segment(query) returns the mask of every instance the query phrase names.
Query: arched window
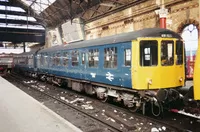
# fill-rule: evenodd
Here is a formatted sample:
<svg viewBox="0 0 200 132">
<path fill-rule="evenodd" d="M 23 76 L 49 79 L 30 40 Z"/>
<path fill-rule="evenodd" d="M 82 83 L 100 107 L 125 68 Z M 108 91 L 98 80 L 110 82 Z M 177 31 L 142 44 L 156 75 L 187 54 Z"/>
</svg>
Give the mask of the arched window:
<svg viewBox="0 0 200 132">
<path fill-rule="evenodd" d="M 193 24 L 189 24 L 191 25 L 186 26 L 183 31 L 182 33 L 182 37 L 185 43 L 186 57 L 186 65 L 187 71 L 186 69 L 187 77 L 188 78 L 192 78 L 193 76 L 194 60 L 195 60 L 196 52 L 198 45 L 198 32 L 197 27 Z"/>
<path fill-rule="evenodd" d="M 192 55 L 190 54 L 194 55 L 196 52 L 198 44 L 198 31 L 196 26 L 192 24 L 191 24 L 187 26 L 186 26 L 183 31 L 182 33 L 182 37 L 185 43 L 186 53 L 188 55 Z"/>
</svg>

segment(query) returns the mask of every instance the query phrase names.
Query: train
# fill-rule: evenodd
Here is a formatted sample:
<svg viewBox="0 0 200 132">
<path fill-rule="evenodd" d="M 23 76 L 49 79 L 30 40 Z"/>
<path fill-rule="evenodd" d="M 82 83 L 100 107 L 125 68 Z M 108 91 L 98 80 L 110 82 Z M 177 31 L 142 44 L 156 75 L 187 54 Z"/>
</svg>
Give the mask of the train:
<svg viewBox="0 0 200 132">
<path fill-rule="evenodd" d="M 11 72 L 13 68 L 13 58 L 14 54 L 10 53 L 12 54 L 1 53 L 0 56 L 0 73 L 1 75 L 5 75 L 7 72 Z"/>
<path fill-rule="evenodd" d="M 183 40 L 180 35 L 173 31 L 161 28 L 148 28 L 140 30 L 101 38 L 70 43 L 66 45 L 61 45 L 29 52 L 19 54 L 14 56 L 14 71 L 40 79 L 44 81 L 50 82 L 58 85 L 67 84 L 67 87 L 79 92 L 84 92 L 90 95 L 95 95 L 104 102 L 111 97 L 114 101 L 121 102 L 133 112 L 138 111 L 146 112 L 150 105 L 152 114 L 156 116 L 160 116 L 164 108 L 172 108 L 177 107 L 183 99 L 183 97 L 178 90 L 185 85 L 185 53 Z"/>
</svg>

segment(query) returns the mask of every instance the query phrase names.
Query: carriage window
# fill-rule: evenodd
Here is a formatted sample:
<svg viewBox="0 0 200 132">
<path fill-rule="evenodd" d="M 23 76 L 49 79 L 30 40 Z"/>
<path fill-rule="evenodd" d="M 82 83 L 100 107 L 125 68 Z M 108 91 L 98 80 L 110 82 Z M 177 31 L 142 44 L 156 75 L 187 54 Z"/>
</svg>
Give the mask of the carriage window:
<svg viewBox="0 0 200 132">
<path fill-rule="evenodd" d="M 41 54 L 40 59 L 40 65 L 43 66 L 44 64 L 44 56 L 45 55 Z"/>
<path fill-rule="evenodd" d="M 117 66 L 117 48 L 116 47 L 113 47 L 109 48 L 105 48 L 104 51 L 104 68 L 116 68 Z"/>
<path fill-rule="evenodd" d="M 143 66 L 156 66 L 158 63 L 158 42 L 156 40 L 152 40 L 148 41 L 149 40 L 143 40 L 145 41 L 140 41 L 140 65 Z"/>
<path fill-rule="evenodd" d="M 17 56 L 16 57 L 15 56 L 13 60 L 14 64 L 18 64 L 18 56 Z"/>
<path fill-rule="evenodd" d="M 48 53 L 44 54 L 44 65 L 47 66 L 48 66 L 48 54 L 46 54 Z"/>
<path fill-rule="evenodd" d="M 91 49 L 90 51 L 89 49 L 88 57 L 89 63 L 89 67 L 98 67 L 99 59 L 99 50 L 97 49 Z"/>
<path fill-rule="evenodd" d="M 52 56 L 52 63 L 54 67 L 56 64 L 56 55 L 55 52 Z"/>
<path fill-rule="evenodd" d="M 72 51 L 72 66 L 78 66 L 79 58 L 79 52 L 77 51 Z"/>
<path fill-rule="evenodd" d="M 81 57 L 82 55 L 82 64 L 85 64 L 85 53 L 82 53 Z"/>
<path fill-rule="evenodd" d="M 172 41 L 162 41 L 161 44 L 161 65 L 164 66 L 169 66 L 174 64 L 174 42 Z"/>
<path fill-rule="evenodd" d="M 126 66 L 131 66 L 131 49 L 125 49 L 124 52 L 124 56 L 125 60 L 124 58 L 125 62 L 124 61 L 125 65 Z"/>
<path fill-rule="evenodd" d="M 69 57 L 69 53 L 68 52 L 64 52 L 66 53 L 63 53 L 63 64 L 64 66 L 68 66 Z"/>
<path fill-rule="evenodd" d="M 33 65 L 33 55 L 29 55 L 28 58 L 28 65 Z"/>
<path fill-rule="evenodd" d="M 37 63 L 40 67 L 40 56 L 42 55 L 38 54 L 37 57 Z"/>
<path fill-rule="evenodd" d="M 25 64 L 28 65 L 28 56 L 25 56 Z"/>
<path fill-rule="evenodd" d="M 177 60 L 176 64 L 179 65 L 183 64 L 183 42 L 181 41 L 176 41 L 176 50 Z"/>
<path fill-rule="evenodd" d="M 49 58 L 50 66 L 53 66 L 54 65 L 54 61 L 53 54 L 50 54 Z"/>
<path fill-rule="evenodd" d="M 56 66 L 60 66 L 61 64 L 61 62 L 60 57 L 61 57 L 60 53 L 56 53 L 55 60 L 55 64 Z"/>
</svg>

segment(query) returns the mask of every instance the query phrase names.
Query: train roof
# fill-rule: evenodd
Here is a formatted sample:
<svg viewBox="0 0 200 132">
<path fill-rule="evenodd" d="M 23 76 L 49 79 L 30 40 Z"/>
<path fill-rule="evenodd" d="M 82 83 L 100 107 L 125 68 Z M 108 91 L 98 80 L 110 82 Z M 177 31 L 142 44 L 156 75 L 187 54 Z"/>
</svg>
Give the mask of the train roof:
<svg viewBox="0 0 200 132">
<path fill-rule="evenodd" d="M 59 51 L 60 50 L 69 49 L 82 48 L 90 46 L 95 46 L 107 44 L 112 44 L 116 43 L 125 42 L 131 41 L 141 37 L 161 37 L 161 35 L 166 35 L 167 37 L 171 37 L 181 39 L 181 36 L 175 32 L 167 29 L 159 28 L 148 28 L 144 29 L 132 32 L 124 33 L 111 36 L 99 38 L 97 39 L 83 41 L 71 43 L 66 45 L 55 46 L 50 48 L 44 49 L 38 52 L 38 53 L 43 52 Z M 169 35 L 171 36 L 168 36 Z"/>
<path fill-rule="evenodd" d="M 36 54 L 34 53 L 38 50 L 32 50 L 34 51 L 20 53 L 21 54 L 15 54 L 15 56 L 20 56 L 27 55 Z"/>
</svg>

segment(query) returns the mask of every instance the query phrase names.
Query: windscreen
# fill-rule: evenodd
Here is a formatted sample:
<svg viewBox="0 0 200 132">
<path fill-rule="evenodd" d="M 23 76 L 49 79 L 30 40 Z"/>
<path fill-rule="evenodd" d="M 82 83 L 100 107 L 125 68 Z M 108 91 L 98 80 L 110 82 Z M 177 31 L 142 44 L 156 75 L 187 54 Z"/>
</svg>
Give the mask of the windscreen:
<svg viewBox="0 0 200 132">
<path fill-rule="evenodd" d="M 144 41 L 140 41 L 140 65 L 143 66 L 157 66 L 158 64 L 158 42 L 155 40 L 142 40 Z"/>
<path fill-rule="evenodd" d="M 174 42 L 172 41 L 168 41 L 164 40 L 162 41 L 161 42 L 161 65 L 164 66 L 169 66 L 174 65 Z"/>
</svg>

